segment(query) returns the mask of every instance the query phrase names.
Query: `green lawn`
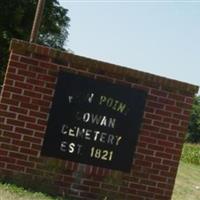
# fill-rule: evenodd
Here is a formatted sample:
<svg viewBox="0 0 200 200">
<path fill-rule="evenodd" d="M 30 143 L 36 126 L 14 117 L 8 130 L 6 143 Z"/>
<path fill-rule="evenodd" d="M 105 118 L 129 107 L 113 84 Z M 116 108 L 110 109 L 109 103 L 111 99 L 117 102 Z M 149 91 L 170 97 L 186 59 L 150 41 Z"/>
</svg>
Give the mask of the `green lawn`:
<svg viewBox="0 0 200 200">
<path fill-rule="evenodd" d="M 60 200 L 57 198 L 53 198 L 44 194 L 37 192 L 31 192 L 24 189 L 20 187 L 18 187 L 14 185 L 8 184 L 4 184 L 0 183 L 0 200 Z"/>
<path fill-rule="evenodd" d="M 200 145 L 198 144 L 184 144 L 183 150 L 182 152 L 181 161 L 179 165 L 178 173 L 176 179 L 172 200 L 200 200 Z"/>
<path fill-rule="evenodd" d="M 197 165 L 185 163 L 182 160 L 180 163 L 178 172 L 175 184 L 172 200 L 200 200 L 200 165 Z"/>
</svg>

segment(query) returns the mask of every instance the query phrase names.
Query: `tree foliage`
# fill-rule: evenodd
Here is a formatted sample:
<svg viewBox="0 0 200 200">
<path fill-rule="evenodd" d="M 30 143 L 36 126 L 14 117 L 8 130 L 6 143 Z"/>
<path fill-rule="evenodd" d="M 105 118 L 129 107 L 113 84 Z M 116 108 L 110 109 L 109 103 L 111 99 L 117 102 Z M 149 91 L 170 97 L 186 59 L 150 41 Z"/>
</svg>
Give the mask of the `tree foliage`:
<svg viewBox="0 0 200 200">
<path fill-rule="evenodd" d="M 186 139 L 187 142 L 198 143 L 200 142 L 200 96 L 196 96 L 194 100 L 194 101 L 191 114 L 189 125 L 189 129 Z"/>
<path fill-rule="evenodd" d="M 35 13 L 38 0 L 0 0 L 0 72 L 3 72 L 8 59 L 9 52 L 8 52 L 10 40 L 14 38 L 25 40 L 29 40 Z M 65 42 L 68 36 L 69 18 L 67 15 L 68 10 L 60 6 L 57 0 L 46 0 L 43 18 L 38 37 L 38 43 L 49 46 L 55 48 L 63 48 Z"/>
</svg>

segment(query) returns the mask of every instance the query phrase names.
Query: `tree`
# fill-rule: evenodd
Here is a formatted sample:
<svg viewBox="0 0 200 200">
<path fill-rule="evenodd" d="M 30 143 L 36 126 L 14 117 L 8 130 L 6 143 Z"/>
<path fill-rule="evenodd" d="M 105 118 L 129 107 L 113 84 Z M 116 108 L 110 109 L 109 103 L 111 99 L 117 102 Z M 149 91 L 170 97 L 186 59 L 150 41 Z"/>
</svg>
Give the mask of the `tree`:
<svg viewBox="0 0 200 200">
<path fill-rule="evenodd" d="M 194 100 L 194 102 L 192 108 L 191 116 L 189 124 L 189 131 L 187 135 L 186 140 L 188 142 L 196 143 L 200 142 L 200 96 L 196 96 Z"/>
<path fill-rule="evenodd" d="M 11 39 L 14 38 L 25 40 L 29 40 L 35 13 L 37 4 L 37 0 L 0 0 L 0 74 L 1 72 L 0 84 L 2 80 L 2 74 L 4 73 L 6 64 L 7 64 L 9 52 L 9 44 Z M 68 36 L 69 21 L 71 21 L 67 15 L 68 10 L 60 6 L 57 0 L 46 0 L 45 8 L 38 38 L 38 43 L 49 46 L 55 48 L 63 49 L 64 44 Z"/>
</svg>

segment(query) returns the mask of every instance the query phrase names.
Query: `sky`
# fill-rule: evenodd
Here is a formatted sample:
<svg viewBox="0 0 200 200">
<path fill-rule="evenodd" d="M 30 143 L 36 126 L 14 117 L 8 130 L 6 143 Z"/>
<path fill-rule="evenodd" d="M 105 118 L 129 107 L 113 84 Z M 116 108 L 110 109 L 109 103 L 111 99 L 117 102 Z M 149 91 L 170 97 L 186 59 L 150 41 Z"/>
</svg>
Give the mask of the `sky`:
<svg viewBox="0 0 200 200">
<path fill-rule="evenodd" d="M 166 1 L 162 0 L 154 1 L 147 0 L 133 1 L 108 1 L 101 0 L 97 1 L 93 0 L 89 1 L 82 0 L 78 1 L 63 0 L 59 0 L 60 4 L 69 10 L 68 15 L 71 19 L 70 23 L 68 40 L 65 47 L 70 49 L 75 54 L 119 65 L 154 74 L 200 86 L 200 1 Z"/>
</svg>

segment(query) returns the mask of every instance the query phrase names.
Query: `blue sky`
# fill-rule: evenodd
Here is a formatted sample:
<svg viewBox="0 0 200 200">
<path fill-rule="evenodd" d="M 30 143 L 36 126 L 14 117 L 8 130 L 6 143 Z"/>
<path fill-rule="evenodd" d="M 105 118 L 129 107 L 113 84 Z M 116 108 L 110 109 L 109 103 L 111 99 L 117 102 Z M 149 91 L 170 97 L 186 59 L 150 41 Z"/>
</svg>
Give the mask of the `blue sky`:
<svg viewBox="0 0 200 200">
<path fill-rule="evenodd" d="M 75 54 L 100 60 L 163 76 L 185 82 L 188 82 L 196 85 L 200 85 L 200 1 L 161 1 L 108 1 L 83 1 L 75 1 L 59 0 L 60 4 L 69 10 L 68 14 L 71 19 L 69 33 L 70 33 L 66 48 L 70 48 Z"/>
</svg>

